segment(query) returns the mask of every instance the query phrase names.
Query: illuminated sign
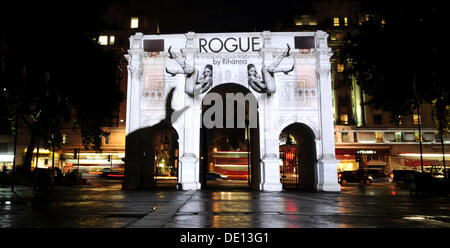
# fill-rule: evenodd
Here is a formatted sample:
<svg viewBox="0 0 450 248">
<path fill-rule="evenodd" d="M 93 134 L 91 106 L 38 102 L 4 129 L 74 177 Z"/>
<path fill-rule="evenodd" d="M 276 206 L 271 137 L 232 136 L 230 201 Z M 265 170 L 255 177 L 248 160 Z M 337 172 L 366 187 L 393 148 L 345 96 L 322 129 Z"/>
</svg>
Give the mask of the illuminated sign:
<svg viewBox="0 0 450 248">
<path fill-rule="evenodd" d="M 253 52 L 261 50 L 261 45 L 260 37 L 230 37 L 223 39 L 215 37 L 210 39 L 204 38 L 198 38 L 199 44 L 199 53 L 218 53 L 224 50 L 231 53 L 234 52 Z"/>
<path fill-rule="evenodd" d="M 360 154 L 376 154 L 376 151 L 372 150 L 358 150 L 357 153 Z"/>
</svg>

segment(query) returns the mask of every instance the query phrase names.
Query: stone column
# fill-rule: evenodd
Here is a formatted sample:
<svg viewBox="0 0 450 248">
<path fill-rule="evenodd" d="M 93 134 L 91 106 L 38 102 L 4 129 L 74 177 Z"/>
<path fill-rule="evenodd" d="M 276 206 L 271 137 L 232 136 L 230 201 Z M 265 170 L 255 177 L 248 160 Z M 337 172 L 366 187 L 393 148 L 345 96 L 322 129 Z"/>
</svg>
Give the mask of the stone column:
<svg viewBox="0 0 450 248">
<path fill-rule="evenodd" d="M 140 128 L 140 99 L 143 81 L 143 61 L 144 57 L 143 44 L 143 33 L 137 33 L 130 37 L 130 47 L 127 54 L 125 56 L 128 62 L 127 100 L 126 123 L 126 161 L 125 176 L 123 184 L 123 189 L 137 189 L 143 186 L 142 175 L 143 171 L 142 169 L 147 161 L 144 143 L 140 138 L 144 136 L 145 132 L 136 131 Z"/>
<path fill-rule="evenodd" d="M 316 48 L 314 52 L 316 59 L 316 73 L 318 81 L 319 93 L 320 91 L 319 98 L 320 122 L 321 154 L 317 164 L 317 190 L 322 191 L 329 191 L 340 192 L 340 186 L 337 181 L 337 165 L 338 161 L 335 157 L 334 126 L 332 107 L 331 72 L 331 68 L 330 59 L 332 55 L 332 50 L 328 47 L 327 42 L 328 34 L 322 31 L 318 31 L 315 35 Z"/>
<path fill-rule="evenodd" d="M 184 190 L 197 190 L 201 188 L 200 180 L 200 166 L 199 153 L 200 135 L 201 113 L 200 105 L 201 101 L 197 95 L 193 98 L 185 94 L 184 93 L 185 104 L 188 108 L 184 113 L 184 139 L 183 144 L 184 146 L 183 153 L 180 158 L 180 168 L 178 177 L 179 189 Z M 191 63 L 194 67 L 194 61 L 197 52 L 194 46 L 193 41 L 195 37 L 195 33 L 190 32 L 186 34 L 186 47 L 182 50 L 187 63 Z"/>
<path fill-rule="evenodd" d="M 265 109 L 260 116 L 260 124 L 263 120 L 264 126 L 260 128 L 260 144 L 264 146 L 264 150 L 262 154 L 261 169 L 261 179 L 260 190 L 267 191 L 282 191 L 282 185 L 280 181 L 280 169 L 278 153 L 279 153 L 279 149 L 275 130 L 276 130 L 275 126 L 274 126 L 276 118 L 274 118 L 274 109 L 272 108 L 273 100 L 269 97 L 264 100 Z"/>
<path fill-rule="evenodd" d="M 276 115 L 277 110 L 275 104 L 276 99 L 272 96 L 263 96 L 260 100 L 263 104 L 264 109 L 260 113 L 260 124 L 264 124 L 260 126 L 260 143 L 263 147 L 261 166 L 260 190 L 265 191 L 282 191 L 282 185 L 280 181 L 280 170 L 278 154 L 279 153 L 278 140 L 276 136 L 275 120 L 277 120 Z M 263 58 L 263 63 L 269 66 L 272 61 L 273 57 L 273 52 L 271 49 L 271 35 L 269 31 L 263 32 L 264 46 L 261 51 Z"/>
<path fill-rule="evenodd" d="M 144 56 L 143 43 L 143 33 L 137 33 L 129 38 L 130 42 L 130 48 L 125 56 L 128 61 L 128 72 L 127 95 L 127 99 L 126 136 L 140 127 L 140 101 L 141 91 L 143 80 L 143 60 Z"/>
</svg>

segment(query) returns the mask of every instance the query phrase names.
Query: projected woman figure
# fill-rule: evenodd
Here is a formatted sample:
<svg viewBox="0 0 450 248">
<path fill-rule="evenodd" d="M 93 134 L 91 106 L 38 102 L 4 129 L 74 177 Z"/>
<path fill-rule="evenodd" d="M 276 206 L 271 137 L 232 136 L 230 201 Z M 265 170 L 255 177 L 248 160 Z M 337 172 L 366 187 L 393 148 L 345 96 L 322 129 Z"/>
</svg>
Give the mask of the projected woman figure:
<svg viewBox="0 0 450 248">
<path fill-rule="evenodd" d="M 259 75 L 254 64 L 250 64 L 247 66 L 248 74 L 248 83 L 250 87 L 259 93 L 264 93 L 271 94 L 276 92 L 276 87 L 274 73 L 281 72 L 287 74 L 294 70 L 294 65 L 290 68 L 278 68 L 279 65 L 284 58 L 290 56 L 290 47 L 287 43 L 287 50 L 283 52 L 280 56 L 276 58 L 270 66 L 263 66 L 261 70 L 261 75 Z"/>
<path fill-rule="evenodd" d="M 213 81 L 213 69 L 212 65 L 208 64 L 207 64 L 204 69 L 204 70 L 202 74 L 197 81 L 197 83 L 201 88 L 201 92 L 203 93 L 207 91 L 208 89 L 212 87 Z"/>
<path fill-rule="evenodd" d="M 185 91 L 186 94 L 192 97 L 196 94 L 201 94 L 205 92 L 211 88 L 213 83 L 213 68 L 211 64 L 207 64 L 203 72 L 199 78 L 199 71 L 195 67 L 190 65 L 181 59 L 174 53 L 171 50 L 171 47 L 168 48 L 169 58 L 174 59 L 180 65 L 181 69 L 175 70 L 170 69 L 166 68 L 166 72 L 174 77 L 178 74 L 186 74 Z"/>
</svg>

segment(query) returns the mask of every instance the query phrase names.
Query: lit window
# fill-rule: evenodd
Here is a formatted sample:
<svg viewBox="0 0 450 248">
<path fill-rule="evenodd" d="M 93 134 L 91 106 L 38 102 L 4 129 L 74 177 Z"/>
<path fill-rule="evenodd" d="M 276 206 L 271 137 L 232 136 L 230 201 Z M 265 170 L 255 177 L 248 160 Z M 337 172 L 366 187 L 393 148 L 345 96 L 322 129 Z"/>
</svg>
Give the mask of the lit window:
<svg viewBox="0 0 450 248">
<path fill-rule="evenodd" d="M 341 114 L 340 116 L 340 120 L 341 124 L 348 124 L 348 114 Z"/>
<path fill-rule="evenodd" d="M 314 17 L 312 17 L 309 15 L 301 15 L 300 17 L 296 18 L 295 22 L 296 26 L 304 26 L 313 25 L 317 25 L 317 22 Z"/>
<path fill-rule="evenodd" d="M 98 41 L 100 45 L 108 45 L 108 36 L 104 35 L 102 35 L 100 36 Z"/>
<path fill-rule="evenodd" d="M 114 45 L 115 40 L 115 36 L 111 35 L 113 36 L 109 36 L 109 43 L 110 45 Z"/>
<path fill-rule="evenodd" d="M 346 132 L 342 132 L 342 142 L 349 142 L 349 134 Z"/>
<path fill-rule="evenodd" d="M 398 142 L 402 142 L 402 133 L 400 132 L 396 132 L 395 135 L 395 141 Z"/>
<path fill-rule="evenodd" d="M 339 20 L 338 16 L 337 18 L 336 16 L 334 19 L 333 17 L 333 26 L 339 26 L 340 25 Z"/>
<path fill-rule="evenodd" d="M 361 14 L 359 17 L 359 25 L 361 25 L 365 22 L 369 21 L 370 17 L 370 15 L 368 14 Z"/>
<path fill-rule="evenodd" d="M 63 134 L 62 137 L 62 144 L 68 144 L 69 142 L 69 138 L 67 134 Z"/>
<path fill-rule="evenodd" d="M 330 40 L 331 39 L 333 41 L 337 40 L 336 39 L 336 34 L 332 33 L 331 34 Z"/>
<path fill-rule="evenodd" d="M 383 133 L 384 132 L 376 132 L 376 142 L 383 142 L 383 135 L 384 137 Z"/>
<path fill-rule="evenodd" d="M 348 26 L 348 18 L 346 17 L 344 17 L 344 26 Z"/>
<path fill-rule="evenodd" d="M 422 124 L 422 120 L 420 116 L 416 114 L 413 115 L 414 125 L 419 125 L 419 123 Z"/>
<path fill-rule="evenodd" d="M 301 18 L 296 18 L 295 23 L 296 27 L 297 26 L 307 25 L 303 22 L 303 18 L 299 17 Z"/>
<path fill-rule="evenodd" d="M 139 20 L 138 17 L 132 17 L 131 20 L 131 28 L 138 28 L 139 24 Z"/>
<path fill-rule="evenodd" d="M 423 134 L 418 132 L 415 132 L 415 138 L 416 142 L 423 142 Z"/>
<path fill-rule="evenodd" d="M 343 72 L 345 67 L 344 68 L 344 64 L 337 64 L 337 72 Z"/>
</svg>

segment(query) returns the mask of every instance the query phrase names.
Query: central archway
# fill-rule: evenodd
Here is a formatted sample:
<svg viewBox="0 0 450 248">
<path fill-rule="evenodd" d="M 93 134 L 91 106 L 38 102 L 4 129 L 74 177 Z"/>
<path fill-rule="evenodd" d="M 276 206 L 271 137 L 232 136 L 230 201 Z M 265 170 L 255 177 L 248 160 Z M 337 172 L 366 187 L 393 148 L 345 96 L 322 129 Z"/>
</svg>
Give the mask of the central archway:
<svg viewBox="0 0 450 248">
<path fill-rule="evenodd" d="M 233 83 L 227 83 L 216 86 L 209 91 L 202 102 L 202 125 L 200 135 L 200 180 L 203 189 L 210 188 L 256 189 L 260 180 L 259 171 L 260 158 L 259 149 L 259 125 L 258 121 L 257 100 L 255 96 L 251 93 L 249 89 L 241 85 Z M 218 111 L 211 116 L 217 124 L 221 121 L 222 125 L 211 127 L 206 126 L 204 120 L 205 112 L 211 112 L 209 108 L 218 107 L 223 111 Z M 237 100 L 233 101 L 232 105 L 227 104 L 227 99 L 230 95 L 235 96 L 245 96 L 242 101 Z M 245 125 L 238 124 L 240 112 L 245 114 Z M 216 100 L 206 103 L 204 102 L 207 97 L 215 94 Z"/>
</svg>

